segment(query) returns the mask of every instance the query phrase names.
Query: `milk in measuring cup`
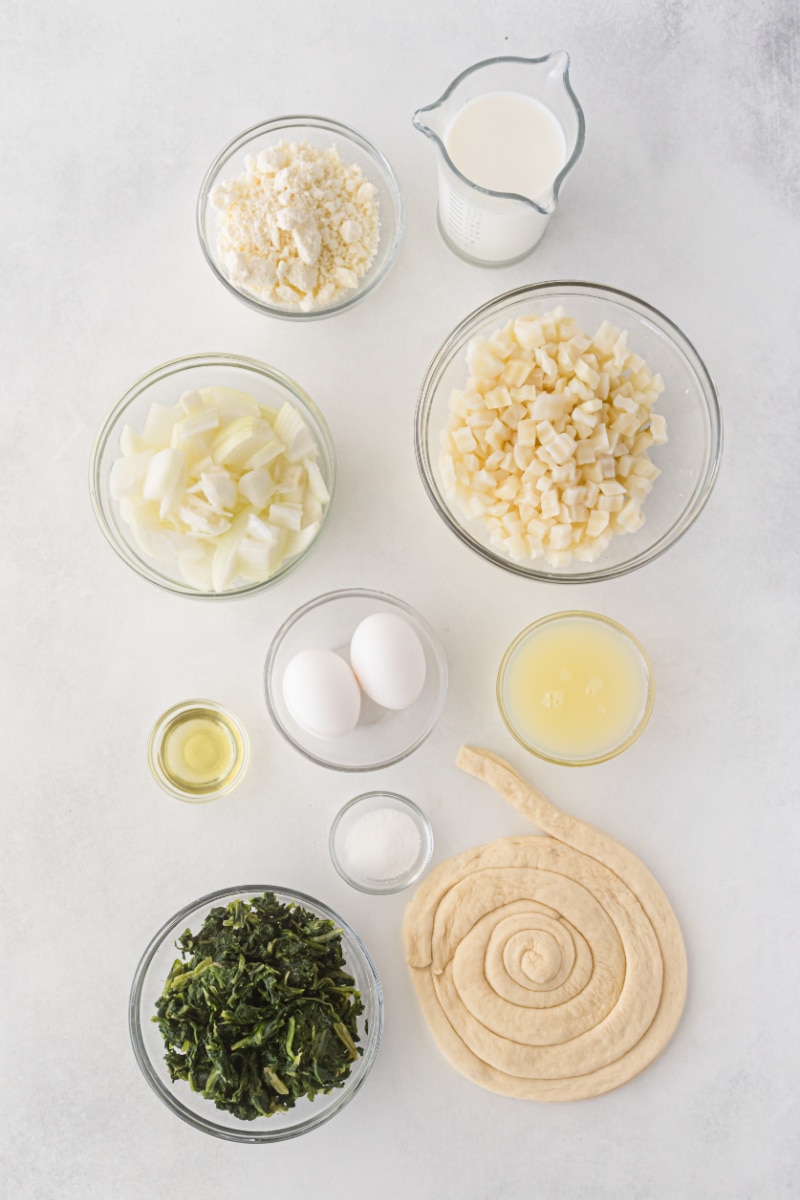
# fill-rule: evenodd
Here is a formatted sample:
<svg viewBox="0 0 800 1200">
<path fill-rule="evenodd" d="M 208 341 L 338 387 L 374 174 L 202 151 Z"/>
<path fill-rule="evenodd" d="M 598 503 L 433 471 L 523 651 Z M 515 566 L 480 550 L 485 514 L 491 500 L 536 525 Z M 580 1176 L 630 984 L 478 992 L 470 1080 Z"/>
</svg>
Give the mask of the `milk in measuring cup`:
<svg viewBox="0 0 800 1200">
<path fill-rule="evenodd" d="M 560 123 L 545 105 L 525 94 L 510 92 L 489 92 L 472 99 L 456 112 L 445 131 L 444 143 L 450 159 L 460 173 L 473 184 L 492 191 L 514 193 L 534 202 L 548 193 L 567 159 L 567 143 Z M 508 261 L 527 253 L 544 233 L 550 211 L 541 212 L 530 205 L 488 196 L 466 185 L 450 172 L 440 170 L 440 217 L 446 236 L 468 256 L 488 262 Z M 550 209 L 550 203 L 543 203 L 542 208 Z"/>
<path fill-rule="evenodd" d="M 518 93 L 495 92 L 476 97 L 456 113 L 445 134 L 445 145 L 453 163 L 466 178 L 481 187 L 495 191 L 516 193 L 533 200 L 549 189 L 566 160 L 566 141 L 560 125 L 551 112 L 537 100 Z"/>
</svg>

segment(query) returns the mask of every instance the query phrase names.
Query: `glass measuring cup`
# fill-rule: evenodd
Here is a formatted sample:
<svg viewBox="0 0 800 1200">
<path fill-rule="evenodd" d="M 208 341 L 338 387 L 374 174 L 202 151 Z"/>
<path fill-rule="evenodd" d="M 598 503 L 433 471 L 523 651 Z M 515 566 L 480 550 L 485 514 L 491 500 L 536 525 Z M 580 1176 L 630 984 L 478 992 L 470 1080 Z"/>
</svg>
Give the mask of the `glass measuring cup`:
<svg viewBox="0 0 800 1200">
<path fill-rule="evenodd" d="M 436 102 L 414 112 L 413 125 L 433 141 L 438 150 L 438 224 L 446 244 L 464 260 L 484 266 L 507 265 L 526 257 L 538 244 L 557 205 L 560 189 L 581 153 L 584 141 L 584 115 L 568 80 L 569 56 L 562 50 L 540 58 L 498 57 L 482 61 L 462 71 Z M 456 168 L 446 149 L 447 132 L 456 114 L 469 102 L 492 93 L 510 93 L 530 97 L 546 108 L 561 128 L 565 144 L 565 162 L 547 190 L 534 198 L 514 193 L 494 191 L 475 184 Z"/>
</svg>

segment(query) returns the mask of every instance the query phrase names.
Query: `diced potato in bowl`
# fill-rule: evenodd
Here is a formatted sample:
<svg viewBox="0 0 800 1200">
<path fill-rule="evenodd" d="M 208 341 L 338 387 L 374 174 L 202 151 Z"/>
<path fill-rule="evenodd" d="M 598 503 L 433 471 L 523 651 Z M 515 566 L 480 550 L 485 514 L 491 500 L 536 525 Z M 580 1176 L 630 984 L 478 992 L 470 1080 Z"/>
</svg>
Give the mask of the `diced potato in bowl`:
<svg viewBox="0 0 800 1200">
<path fill-rule="evenodd" d="M 642 566 L 668 550 L 688 529 L 705 506 L 717 477 L 722 443 L 721 415 L 715 387 L 698 352 L 677 326 L 655 308 L 628 293 L 599 284 L 576 281 L 555 281 L 518 287 L 492 299 L 466 316 L 451 332 L 433 356 L 422 381 L 415 418 L 416 457 L 423 485 L 438 515 L 458 540 L 485 560 L 515 575 L 550 583 L 571 584 L 611 579 Z"/>
</svg>

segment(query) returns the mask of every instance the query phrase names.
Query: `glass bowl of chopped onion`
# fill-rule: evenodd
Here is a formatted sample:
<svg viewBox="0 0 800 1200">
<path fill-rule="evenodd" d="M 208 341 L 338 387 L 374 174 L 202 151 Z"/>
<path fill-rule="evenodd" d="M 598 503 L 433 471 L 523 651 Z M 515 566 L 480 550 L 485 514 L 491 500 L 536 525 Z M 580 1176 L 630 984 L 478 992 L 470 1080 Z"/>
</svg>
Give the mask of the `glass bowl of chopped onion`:
<svg viewBox="0 0 800 1200">
<path fill-rule="evenodd" d="M 417 461 L 423 484 L 439 516 L 465 545 L 493 564 L 520 576 L 553 583 L 595 582 L 621 576 L 659 557 L 687 531 L 705 506 L 717 477 L 722 444 L 721 416 L 715 386 L 699 354 L 678 327 L 658 310 L 624 292 L 592 283 L 556 281 L 521 287 L 491 300 L 465 318 L 443 343 L 427 370 L 417 403 L 415 437 Z"/>
<path fill-rule="evenodd" d="M 198 598 L 214 599 L 248 595 L 275 586 L 306 559 L 324 529 L 335 484 L 335 449 L 325 418 L 309 396 L 283 372 L 255 360 L 218 352 L 179 358 L 158 366 L 134 383 L 110 412 L 95 440 L 90 463 L 90 495 L 101 530 L 117 554 L 142 577 L 168 591 Z"/>
<path fill-rule="evenodd" d="M 344 124 L 318 116 L 290 115 L 264 122 L 241 133 L 217 155 L 203 179 L 197 203 L 197 226 L 202 252 L 215 275 L 232 294 L 257 311 L 282 319 L 306 321 L 333 316 L 357 305 L 385 278 L 397 257 L 403 229 L 403 204 L 397 176 L 382 152 L 362 134 Z"/>
<path fill-rule="evenodd" d="M 129 1027 L 135 1058 L 149 1086 L 173 1113 L 196 1129 L 228 1141 L 255 1143 L 276 1142 L 297 1137 L 329 1121 L 351 1101 L 364 1083 L 378 1055 L 383 1025 L 383 996 L 378 974 L 366 947 L 350 926 L 324 903 L 296 890 L 269 885 L 249 885 L 220 889 L 180 909 L 151 939 L 135 972 L 129 1003 Z M 254 919 L 253 901 L 263 896 L 271 907 L 262 919 Z M 192 952 L 187 948 L 186 934 L 197 935 L 203 927 L 205 942 Z M 206 1014 L 216 1007 L 220 1010 L 211 1021 Z"/>
</svg>

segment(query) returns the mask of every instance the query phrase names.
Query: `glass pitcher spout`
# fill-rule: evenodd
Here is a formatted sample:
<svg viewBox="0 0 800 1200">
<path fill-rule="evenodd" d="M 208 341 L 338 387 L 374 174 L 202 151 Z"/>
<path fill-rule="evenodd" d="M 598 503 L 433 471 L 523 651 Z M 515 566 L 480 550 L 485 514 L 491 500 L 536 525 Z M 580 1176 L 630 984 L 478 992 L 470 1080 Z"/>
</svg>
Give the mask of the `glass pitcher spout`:
<svg viewBox="0 0 800 1200">
<path fill-rule="evenodd" d="M 543 235 L 545 223 L 557 206 L 560 190 L 582 152 L 585 133 L 584 114 L 569 81 L 569 55 L 563 50 L 539 58 L 495 57 L 470 66 L 452 81 L 438 100 L 415 111 L 413 125 L 434 142 L 438 150 L 439 192 L 439 222 L 446 240 L 462 256 L 481 263 L 515 261 L 531 251 Z M 480 127 L 491 142 L 505 143 L 507 158 L 519 168 L 509 178 L 523 180 L 526 189 L 491 185 L 496 181 L 480 162 L 465 167 L 463 149 L 480 145 L 480 139 L 472 136 Z M 516 119 L 528 129 L 537 124 L 543 141 L 534 146 L 531 140 L 517 136 L 511 126 Z M 539 159 L 536 170 L 521 173 L 521 165 L 535 160 Z M 498 222 L 506 218 L 507 237 L 500 237 Z M 523 234 L 523 215 L 528 217 L 529 235 Z M 457 137 L 461 137 L 461 157 L 457 152 Z M 517 234 L 510 230 L 516 216 Z M 496 156 L 487 150 L 487 160 Z M 530 244 L 521 246 L 526 235 Z"/>
</svg>

